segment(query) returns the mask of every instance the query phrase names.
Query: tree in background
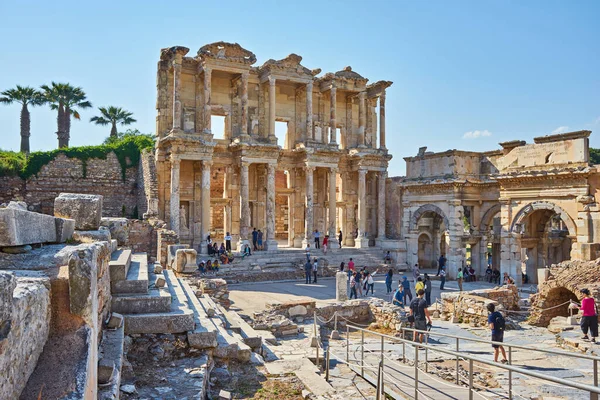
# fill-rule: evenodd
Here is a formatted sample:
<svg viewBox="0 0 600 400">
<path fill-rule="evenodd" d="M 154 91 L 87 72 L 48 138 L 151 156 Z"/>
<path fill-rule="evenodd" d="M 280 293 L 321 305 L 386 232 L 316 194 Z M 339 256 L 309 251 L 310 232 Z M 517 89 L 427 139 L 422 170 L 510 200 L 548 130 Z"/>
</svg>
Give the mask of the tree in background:
<svg viewBox="0 0 600 400">
<path fill-rule="evenodd" d="M 108 107 L 100 107 L 97 109 L 101 112 L 101 116 L 95 116 L 90 119 L 90 122 L 93 122 L 98 125 L 105 125 L 112 124 L 110 135 L 111 138 L 117 138 L 118 134 L 117 129 L 117 124 L 125 125 L 129 125 L 137 121 L 132 117 L 133 113 L 127 111 L 119 107 L 110 106 Z"/>
<path fill-rule="evenodd" d="M 79 87 L 74 87 L 67 83 L 60 83 L 52 82 L 50 86 L 46 85 L 41 86 L 46 101 L 50 104 L 52 110 L 58 110 L 57 121 L 58 148 L 64 148 L 69 146 L 71 121 L 71 116 L 79 120 L 80 116 L 78 109 L 88 108 L 92 107 L 91 102 L 87 101 L 85 92 Z"/>
<path fill-rule="evenodd" d="M 22 105 L 20 119 L 20 133 L 21 137 L 20 152 L 28 154 L 30 151 L 30 129 L 31 121 L 28 106 L 37 106 L 43 104 L 45 100 L 42 93 L 31 87 L 25 87 L 17 85 L 15 89 L 9 89 L 0 93 L 0 103 L 6 104 L 19 103 Z"/>
<path fill-rule="evenodd" d="M 151 140 L 153 143 L 154 139 L 153 135 L 141 133 L 138 129 L 128 129 L 124 132 L 118 132 L 115 136 L 111 135 L 104 140 L 103 144 L 112 144 L 117 143 L 125 139 L 144 136 Z"/>
</svg>

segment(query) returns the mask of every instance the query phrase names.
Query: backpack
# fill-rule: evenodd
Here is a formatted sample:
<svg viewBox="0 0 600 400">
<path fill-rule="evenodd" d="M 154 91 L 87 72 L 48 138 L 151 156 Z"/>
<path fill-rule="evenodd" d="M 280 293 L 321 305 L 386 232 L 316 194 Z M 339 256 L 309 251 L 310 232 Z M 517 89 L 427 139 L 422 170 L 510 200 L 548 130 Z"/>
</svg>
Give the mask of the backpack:
<svg viewBox="0 0 600 400">
<path fill-rule="evenodd" d="M 495 319 L 494 324 L 494 330 L 497 331 L 504 331 L 505 329 L 505 319 L 502 314 L 498 312 Z"/>
</svg>

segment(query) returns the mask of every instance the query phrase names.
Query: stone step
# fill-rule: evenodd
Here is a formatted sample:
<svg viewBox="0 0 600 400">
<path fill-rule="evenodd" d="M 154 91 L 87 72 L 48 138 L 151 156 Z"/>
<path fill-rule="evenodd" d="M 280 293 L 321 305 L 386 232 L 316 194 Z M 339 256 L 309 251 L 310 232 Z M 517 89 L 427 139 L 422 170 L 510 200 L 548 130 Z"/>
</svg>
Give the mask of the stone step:
<svg viewBox="0 0 600 400">
<path fill-rule="evenodd" d="M 146 253 L 137 253 L 132 255 L 129 270 L 126 279 L 111 282 L 111 293 L 116 294 L 148 293 L 148 265 Z"/>
<path fill-rule="evenodd" d="M 194 329 L 195 325 L 193 312 L 188 306 L 187 299 L 182 291 L 178 281 L 172 270 L 163 270 L 162 274 L 166 280 L 171 299 L 170 309 L 168 312 L 141 314 L 125 314 L 125 334 L 140 333 L 183 333 Z M 149 272 L 149 279 L 155 281 L 155 275 Z"/>
<path fill-rule="evenodd" d="M 102 341 L 99 352 L 100 365 L 114 365 L 114 371 L 112 379 L 109 383 L 103 384 L 98 383 L 98 394 L 97 398 L 100 400 L 109 400 L 118 399 L 120 394 L 121 373 L 122 369 L 124 348 L 124 324 L 115 330 L 104 329 L 102 333 Z M 98 372 L 100 376 L 100 366 Z"/>
<path fill-rule="evenodd" d="M 252 351 L 250 347 L 244 343 L 242 337 L 238 334 L 227 329 L 224 317 L 220 309 L 212 300 L 209 296 L 204 296 L 198 299 L 200 303 L 205 310 L 211 309 L 215 310 L 215 315 L 208 320 L 216 330 L 217 336 L 217 346 L 213 351 L 213 356 L 222 359 L 236 360 L 245 363 L 250 361 Z"/>
<path fill-rule="evenodd" d="M 172 298 L 168 289 L 164 288 L 149 289 L 148 292 L 144 294 L 135 293 L 127 294 L 121 294 L 113 295 L 111 303 L 111 311 L 124 314 L 137 314 L 158 313 L 169 312 L 171 308 L 171 302 Z"/>
<path fill-rule="evenodd" d="M 130 266 L 132 253 L 131 249 L 120 249 L 111 254 L 111 260 L 109 263 L 110 278 L 111 282 L 125 280 Z"/>
<path fill-rule="evenodd" d="M 238 313 L 234 311 L 226 310 L 219 306 L 222 313 L 227 321 L 228 327 L 230 329 L 241 336 L 244 343 L 253 349 L 253 351 L 260 353 L 262 350 L 262 346 L 263 342 L 262 335 L 258 334 L 249 324 L 240 317 Z"/>
<path fill-rule="evenodd" d="M 195 327 L 187 333 L 189 346 L 200 349 L 217 347 L 217 330 L 213 323 L 209 319 L 205 310 L 196 296 L 193 289 L 189 285 L 187 282 L 180 280 L 181 287 L 187 299 L 189 307 L 193 311 L 194 317 Z"/>
</svg>

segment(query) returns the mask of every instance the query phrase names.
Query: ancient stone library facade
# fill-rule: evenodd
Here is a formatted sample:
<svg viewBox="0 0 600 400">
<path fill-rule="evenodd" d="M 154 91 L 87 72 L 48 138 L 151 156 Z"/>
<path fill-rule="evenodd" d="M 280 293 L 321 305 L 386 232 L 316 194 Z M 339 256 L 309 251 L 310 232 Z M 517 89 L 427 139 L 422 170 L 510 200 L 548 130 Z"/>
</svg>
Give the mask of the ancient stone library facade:
<svg viewBox="0 0 600 400">
<path fill-rule="evenodd" d="M 330 248 L 339 248 L 338 233 L 342 229 L 345 246 L 368 247 L 385 237 L 385 187 L 388 163 L 391 158 L 385 147 L 385 93 L 391 82 L 383 81 L 372 83 L 349 67 L 335 73 L 320 74 L 320 69 L 308 69 L 302 65 L 300 56 L 292 54 L 281 60 L 270 59 L 260 66 L 255 66 L 256 55 L 236 44 L 220 42 L 202 46 L 194 56 L 187 56 L 189 48 L 173 47 L 162 50 L 158 65 L 157 132 L 156 163 L 158 179 L 158 213 L 180 236 L 181 240 L 202 249 L 209 232 L 222 239 L 224 232 L 231 232 L 234 243 L 248 241 L 252 227 L 263 230 L 266 249 L 273 250 L 281 243 L 299 248 L 313 242 L 314 230 L 330 235 Z M 216 116 L 224 118 L 222 132 L 216 132 L 211 125 Z M 276 138 L 276 127 L 281 123 L 286 137 Z"/>
<path fill-rule="evenodd" d="M 314 230 L 330 235 L 330 248 L 338 248 L 337 232 L 343 231 L 343 247 L 380 247 L 392 251 L 399 265 L 436 268 L 440 255 L 446 255 L 450 277 L 454 277 L 459 267 L 471 265 L 482 275 L 489 263 L 521 281 L 523 271 L 533 283 L 546 266 L 568 259 L 594 259 L 600 247 L 600 216 L 596 193 L 600 176 L 589 161 L 588 130 L 537 138 L 532 145 L 521 141 L 501 143 L 501 149 L 482 153 L 453 150 L 434 154 L 422 148 L 416 157 L 406 157 L 407 176 L 387 178 L 387 167 L 391 157 L 386 148 L 385 98 L 389 80 L 372 83 L 349 67 L 332 74 L 302 66 L 300 56 L 292 54 L 281 60 L 269 60 L 257 67 L 255 55 L 237 44 L 218 42 L 201 47 L 195 56 L 188 56 L 189 49 L 181 46 L 162 49 L 158 65 L 157 88 L 157 144 L 155 153 L 158 189 L 157 212 L 184 241 L 203 251 L 208 233 L 219 240 L 229 231 L 238 245 L 248 240 L 254 227 L 263 231 L 266 249 L 272 250 L 282 245 L 299 248 L 313 242 Z M 216 117 L 224 120 L 216 132 L 212 125 Z M 286 136 L 275 134 L 280 123 Z"/>
</svg>

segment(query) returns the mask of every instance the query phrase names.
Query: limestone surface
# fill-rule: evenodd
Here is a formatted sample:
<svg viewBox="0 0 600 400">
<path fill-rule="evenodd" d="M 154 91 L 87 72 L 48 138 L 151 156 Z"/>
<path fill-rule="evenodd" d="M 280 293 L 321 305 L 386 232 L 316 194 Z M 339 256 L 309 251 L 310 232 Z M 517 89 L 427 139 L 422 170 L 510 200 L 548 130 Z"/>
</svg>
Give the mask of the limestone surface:
<svg viewBox="0 0 600 400">
<path fill-rule="evenodd" d="M 102 212 L 103 196 L 99 195 L 80 194 L 70 193 L 62 193 L 55 199 L 54 206 L 54 215 L 57 217 L 75 219 L 75 229 L 80 230 L 97 230 L 100 226 Z"/>
<path fill-rule="evenodd" d="M 196 271 L 197 267 L 196 262 L 197 254 L 196 250 L 192 249 L 178 249 L 176 252 L 173 268 L 176 272 L 185 273 L 191 273 Z"/>
<path fill-rule="evenodd" d="M 55 224 L 55 218 L 51 216 L 32 212 L 15 208 L 0 208 L 0 247 L 9 246 L 19 246 L 38 243 L 52 243 L 57 241 L 57 228 Z"/>
</svg>

